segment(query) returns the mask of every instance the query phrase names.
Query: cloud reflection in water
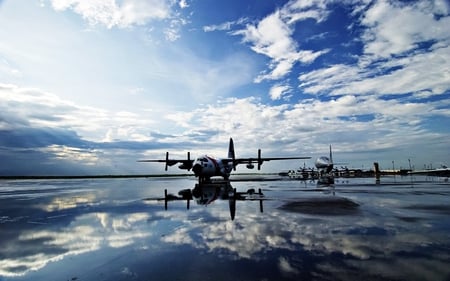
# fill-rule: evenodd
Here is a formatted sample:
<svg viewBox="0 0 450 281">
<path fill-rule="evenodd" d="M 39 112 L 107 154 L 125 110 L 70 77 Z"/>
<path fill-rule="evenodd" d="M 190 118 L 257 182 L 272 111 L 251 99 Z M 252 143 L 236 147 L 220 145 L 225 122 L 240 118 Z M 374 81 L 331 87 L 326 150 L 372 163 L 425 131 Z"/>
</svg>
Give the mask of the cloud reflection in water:
<svg viewBox="0 0 450 281">
<path fill-rule="evenodd" d="M 383 195 L 379 189 L 373 196 L 357 189 L 350 192 L 343 187 L 336 191 L 359 203 L 358 212 L 346 212 L 335 215 L 323 215 L 324 205 L 320 206 L 321 212 L 314 214 L 314 203 L 313 210 L 290 212 L 280 207 L 287 202 L 295 201 L 291 192 L 285 194 L 268 186 L 265 195 L 281 199 L 264 201 L 264 213 L 259 213 L 258 202 L 237 202 L 235 221 L 230 220 L 228 201 L 217 201 L 207 206 L 192 205 L 188 211 L 184 202 L 173 202 L 165 212 L 163 202 L 145 202 L 146 192 L 156 195 L 163 189 L 142 189 L 139 181 L 125 190 L 99 182 L 97 188 L 57 192 L 53 197 L 24 200 L 20 198 L 2 200 L 2 210 L 0 224 L 0 276 L 13 279 L 46 280 L 47 272 L 69 279 L 75 276 L 92 279 L 114 280 L 118 278 L 130 278 L 143 281 L 154 274 L 165 274 L 167 278 L 178 278 L 182 276 L 187 280 L 225 277 L 232 273 L 246 280 L 287 280 L 308 279 L 327 280 L 331 279 L 346 280 L 362 279 L 375 280 L 409 279 L 414 280 L 442 280 L 450 275 L 447 263 L 450 259 L 449 244 L 449 218 L 445 213 L 427 212 L 427 208 L 413 209 L 407 207 L 423 200 L 425 194 L 419 197 L 402 195 L 403 201 L 390 190 L 388 195 Z M 296 195 L 303 200 L 315 199 L 308 193 Z M 314 194 L 333 201 L 332 194 Z M 433 197 L 445 201 L 449 197 Z"/>
</svg>

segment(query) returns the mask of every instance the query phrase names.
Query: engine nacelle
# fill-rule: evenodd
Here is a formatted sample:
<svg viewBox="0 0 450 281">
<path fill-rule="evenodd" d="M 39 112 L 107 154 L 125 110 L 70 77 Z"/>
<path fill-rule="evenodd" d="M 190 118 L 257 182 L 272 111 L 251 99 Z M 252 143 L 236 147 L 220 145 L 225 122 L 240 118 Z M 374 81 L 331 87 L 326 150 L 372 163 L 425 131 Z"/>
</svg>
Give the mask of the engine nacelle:
<svg viewBox="0 0 450 281">
<path fill-rule="evenodd" d="M 192 169 L 192 164 L 187 164 L 183 163 L 179 165 L 178 168 L 181 169 L 188 170 Z"/>
<path fill-rule="evenodd" d="M 254 165 L 250 163 L 246 165 L 247 169 L 254 169 Z"/>
</svg>

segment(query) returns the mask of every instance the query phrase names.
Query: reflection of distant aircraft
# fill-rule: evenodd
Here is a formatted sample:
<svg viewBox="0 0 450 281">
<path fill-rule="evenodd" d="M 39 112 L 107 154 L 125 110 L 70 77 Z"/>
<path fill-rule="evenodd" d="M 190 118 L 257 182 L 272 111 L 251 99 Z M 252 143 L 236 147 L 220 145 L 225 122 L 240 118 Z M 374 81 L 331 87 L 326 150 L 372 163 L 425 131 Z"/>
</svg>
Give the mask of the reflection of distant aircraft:
<svg viewBox="0 0 450 281">
<path fill-rule="evenodd" d="M 187 159 L 169 159 L 169 154 L 167 151 L 165 159 L 149 160 L 140 160 L 137 162 L 156 162 L 165 163 L 165 171 L 169 165 L 170 166 L 180 163 L 179 167 L 180 169 L 193 170 L 195 176 L 199 178 L 199 183 L 208 182 L 212 176 L 221 176 L 226 180 L 229 178 L 231 171 L 235 169 L 238 164 L 246 164 L 247 169 L 253 169 L 255 164 L 257 164 L 257 169 L 259 170 L 264 161 L 279 160 L 302 159 L 308 159 L 311 157 L 261 157 L 261 151 L 259 148 L 257 158 L 236 158 L 235 155 L 233 141 L 231 137 L 229 143 L 228 158 L 216 158 L 206 155 L 198 157 L 194 160 L 190 159 L 190 153 L 187 154 Z"/>
<path fill-rule="evenodd" d="M 450 168 L 449 168 L 445 165 L 441 165 L 441 168 L 435 169 L 430 169 L 413 171 L 409 171 L 408 174 L 417 174 L 424 175 L 435 176 L 450 177 Z"/>
<path fill-rule="evenodd" d="M 186 200 L 187 205 L 187 209 L 190 209 L 190 200 L 195 200 L 197 204 L 206 206 L 219 199 L 229 201 L 229 206 L 231 219 L 234 220 L 236 211 L 236 201 L 253 201 L 258 200 L 260 203 L 260 212 L 263 212 L 263 206 L 262 202 L 265 198 L 260 189 L 256 193 L 254 189 L 250 189 L 245 192 L 237 192 L 235 188 L 232 187 L 229 181 L 211 181 L 213 182 L 197 184 L 193 189 L 184 189 L 179 191 L 177 196 L 172 194 L 168 194 L 166 189 L 165 191 L 164 198 L 149 198 L 145 200 L 164 200 L 165 204 L 165 209 L 167 210 L 169 201 Z"/>
</svg>

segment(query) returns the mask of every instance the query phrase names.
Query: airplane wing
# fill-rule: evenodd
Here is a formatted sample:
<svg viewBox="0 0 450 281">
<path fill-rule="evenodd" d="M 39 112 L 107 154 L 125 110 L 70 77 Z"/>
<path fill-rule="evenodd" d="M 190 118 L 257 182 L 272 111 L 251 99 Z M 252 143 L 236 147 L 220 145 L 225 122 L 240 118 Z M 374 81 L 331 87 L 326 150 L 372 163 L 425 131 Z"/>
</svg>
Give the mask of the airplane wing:
<svg viewBox="0 0 450 281">
<path fill-rule="evenodd" d="M 187 153 L 187 159 L 170 159 L 169 156 L 169 152 L 166 152 L 166 158 L 164 159 L 158 159 L 140 160 L 136 161 L 139 162 L 152 162 L 165 163 L 165 169 L 167 172 L 168 166 L 172 166 L 178 163 L 182 163 L 181 164 L 178 168 L 183 169 L 189 170 L 192 168 L 194 160 L 190 160 L 190 152 Z"/>
<path fill-rule="evenodd" d="M 258 170 L 260 170 L 261 165 L 266 161 L 286 160 L 305 159 L 309 159 L 312 157 L 261 157 L 261 151 L 262 150 L 258 149 L 258 157 L 254 158 L 250 157 L 251 158 L 230 158 L 220 159 L 225 163 L 229 163 L 231 162 L 235 166 L 239 164 L 247 164 L 247 167 L 251 169 L 252 167 L 253 169 L 253 164 L 256 163 L 257 165 Z"/>
</svg>

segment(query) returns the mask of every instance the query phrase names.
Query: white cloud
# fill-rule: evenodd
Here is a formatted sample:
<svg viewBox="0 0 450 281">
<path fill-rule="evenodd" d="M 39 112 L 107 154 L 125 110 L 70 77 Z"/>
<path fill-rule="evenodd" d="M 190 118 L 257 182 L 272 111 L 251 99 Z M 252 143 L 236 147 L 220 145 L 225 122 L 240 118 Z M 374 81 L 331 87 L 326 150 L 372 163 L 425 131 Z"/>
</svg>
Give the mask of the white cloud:
<svg viewBox="0 0 450 281">
<path fill-rule="evenodd" d="M 353 81 L 335 92 L 336 94 L 345 93 L 363 93 L 374 92 L 380 94 L 398 94 L 420 92 L 429 90 L 436 95 L 446 92 L 450 87 L 450 46 L 426 53 L 420 54 L 407 58 L 394 59 L 381 65 L 382 67 L 396 64 L 400 69 L 387 74 L 383 74 L 373 78 L 369 78 L 359 81 Z"/>
<path fill-rule="evenodd" d="M 179 7 L 183 9 L 189 7 L 189 5 L 187 1 L 185 0 L 180 0 L 178 3 Z"/>
<path fill-rule="evenodd" d="M 220 31 L 226 31 L 231 30 L 232 26 L 237 25 L 245 24 L 249 20 L 246 18 L 241 18 L 235 21 L 229 21 L 219 24 L 208 25 L 203 27 L 203 31 L 205 32 Z"/>
<path fill-rule="evenodd" d="M 390 95 L 421 92 L 427 91 L 431 94 L 435 95 L 439 95 L 444 93 L 450 89 L 450 45 L 448 46 L 434 49 L 429 52 L 424 52 L 405 58 L 394 58 L 388 61 L 377 62 L 361 67 L 357 65 L 333 65 L 329 67 L 312 71 L 298 76 L 301 82 L 300 86 L 305 93 L 316 94 L 324 93 L 332 95 L 352 94 L 356 95 L 367 94 Z M 383 71 L 395 68 L 394 71 L 383 73 Z"/>
<path fill-rule="evenodd" d="M 251 44 L 251 49 L 257 53 L 264 55 L 270 58 L 271 62 L 269 66 L 270 72 L 259 75 L 254 82 L 260 82 L 264 80 L 276 80 L 281 78 L 290 73 L 295 63 L 299 62 L 304 64 L 308 64 L 312 62 L 318 57 L 328 52 L 329 50 L 314 51 L 310 50 L 299 50 L 297 43 L 292 37 L 294 30 L 292 25 L 298 21 L 310 18 L 320 21 L 326 17 L 326 12 L 321 13 L 316 10 L 312 11 L 305 11 L 302 9 L 317 9 L 317 6 L 311 3 L 307 4 L 302 1 L 291 2 L 281 9 L 271 14 L 264 18 L 255 25 L 248 24 L 245 29 L 233 32 L 232 35 L 239 35 L 243 36 L 243 42 Z"/>
<path fill-rule="evenodd" d="M 313 150 L 330 142 L 342 141 L 342 149 L 372 149 L 402 146 L 402 135 L 411 135 L 410 142 L 419 142 L 419 135 L 424 134 L 423 140 L 446 135 L 439 133 L 432 135 L 422 127 L 422 117 L 449 116 L 445 100 L 438 103 L 417 103 L 432 96 L 446 93 L 450 87 L 450 36 L 445 27 L 449 25 L 448 6 L 445 2 L 421 1 L 411 5 L 378 2 L 359 10 L 361 22 L 366 29 L 361 40 L 363 53 L 354 64 L 336 64 L 299 74 L 301 93 L 331 96 L 335 100 L 321 101 L 314 96 L 301 100 L 296 104 L 266 105 L 256 98 L 242 98 L 228 99 L 231 95 L 248 96 L 256 92 L 245 93 L 240 89 L 247 86 L 255 76 L 253 57 L 237 52 L 212 61 L 185 48 L 144 48 L 137 39 L 126 46 L 115 40 L 130 37 L 123 35 L 129 30 L 120 30 L 120 36 L 103 41 L 88 41 L 116 33 L 111 31 L 93 36 L 87 41 L 80 40 L 76 32 L 78 27 L 61 31 L 51 38 L 44 37 L 42 33 L 32 32 L 30 41 L 8 41 L 3 50 L 8 59 L 0 67 L 0 71 L 7 72 L 13 69 L 20 71 L 31 69 L 29 62 L 34 62 L 35 70 L 23 73 L 38 78 L 21 84 L 37 85 L 35 81 L 49 80 L 46 84 L 38 84 L 40 88 L 51 88 L 57 95 L 40 90 L 8 85 L 0 85 L 0 128 L 7 129 L 17 126 L 65 128 L 74 132 L 83 140 L 112 142 L 117 140 L 140 141 L 155 141 L 149 132 L 153 130 L 168 134 L 160 139 L 173 141 L 198 141 L 198 136 L 219 135 L 225 141 L 231 136 L 244 142 L 243 151 L 272 146 L 270 150 L 276 153 L 280 143 L 290 152 L 302 149 L 301 143 L 305 143 Z M 255 81 L 280 80 L 267 91 L 263 82 L 256 91 L 278 101 L 287 101 L 298 90 L 288 85 L 285 76 L 292 72 L 296 64 L 310 64 L 332 49 L 306 50 L 293 37 L 303 20 L 312 19 L 319 23 L 328 18 L 327 1 L 292 1 L 261 20 L 250 24 L 248 18 L 204 27 L 204 31 L 233 29 L 236 25 L 247 24 L 246 28 L 234 32 L 257 53 L 269 59 L 268 69 L 256 77 Z M 59 11 L 73 11 L 92 23 L 114 28 L 143 24 L 156 20 L 168 23 L 166 35 L 168 40 L 176 40 L 179 35 L 177 28 L 186 23 L 183 19 L 177 20 L 173 7 L 187 7 L 184 1 L 55 1 L 52 6 Z M 68 61 L 64 55 L 70 45 L 90 52 L 81 58 L 74 53 Z M 383 101 L 382 95 L 413 93 L 408 99 Z M 53 43 L 37 47 L 32 42 L 39 44 L 41 37 Z M 58 146 L 53 152 L 57 155 L 67 147 Z M 108 107 L 111 95 L 115 96 L 114 107 Z M 397 27 L 399 20 L 406 21 L 407 25 Z M 49 71 L 42 72 L 40 67 L 45 66 Z M 352 137 L 353 148 L 347 144 Z M 74 95 L 68 96 L 65 91 L 72 91 Z M 175 140 L 171 135 L 179 135 L 180 139 Z M 45 25 L 35 30 L 47 30 Z M 151 10 L 146 8 L 154 3 Z M 425 49 L 418 48 L 424 43 Z M 132 76 L 138 79 L 125 79 Z M 83 106 L 88 103 L 96 106 Z M 69 79 L 75 76 L 81 79 Z"/>
<path fill-rule="evenodd" d="M 230 30 L 233 23 L 231 22 L 227 22 L 217 25 L 212 25 L 204 26 L 203 29 L 206 32 L 219 31 L 223 31 Z"/>
<path fill-rule="evenodd" d="M 241 32 L 244 36 L 244 42 L 248 42 L 253 44 L 252 48 L 255 52 L 263 54 L 271 58 L 275 58 L 282 57 L 288 54 L 295 52 L 296 45 L 295 41 L 291 39 L 292 30 L 288 26 L 280 17 L 280 13 L 276 12 L 268 16 L 259 22 L 257 26 L 253 26 L 249 25 L 246 30 Z"/>
<path fill-rule="evenodd" d="M 286 18 L 288 23 L 290 24 L 307 19 L 313 19 L 317 21 L 317 22 L 321 22 L 326 19 L 329 13 L 327 9 L 327 4 L 331 3 L 334 1 L 322 0 L 318 1 L 302 0 L 292 0 L 285 5 L 281 10 L 284 18 Z"/>
<path fill-rule="evenodd" d="M 441 94 L 449 89 L 449 57 L 450 35 L 447 30 L 450 25 L 449 6 L 445 1 L 432 1 L 425 0 L 412 3 L 378 1 L 370 6 L 366 3 L 351 6 L 355 9 L 354 15 L 361 14 L 359 23 L 366 28 L 362 36 L 364 55 L 358 58 L 358 63 L 351 65 L 336 65 L 298 75 L 301 82 L 300 86 L 305 93 L 338 95 L 345 94 L 399 94 L 429 91 L 435 94 Z M 250 44 L 252 50 L 271 59 L 268 69 L 255 78 L 255 82 L 261 82 L 265 80 L 278 80 L 290 73 L 297 62 L 307 64 L 315 61 L 318 57 L 331 51 L 331 49 L 324 49 L 319 51 L 301 50 L 297 42 L 292 37 L 296 23 L 308 18 L 320 23 L 326 19 L 329 13 L 327 5 L 334 1 L 292 1 L 255 24 L 247 24 L 246 28 L 232 33 L 243 36 L 243 42 Z M 430 46 L 424 49 L 423 44 Z"/>
<path fill-rule="evenodd" d="M 93 149 L 82 149 L 74 147 L 71 147 L 63 145 L 51 145 L 40 150 L 46 153 L 51 153 L 55 159 L 66 160 L 73 162 L 78 162 L 81 164 L 91 166 L 98 164 L 101 160 L 100 159 L 100 151 Z"/>
<path fill-rule="evenodd" d="M 431 133 L 422 127 L 422 119 L 439 116 L 449 116 L 443 102 L 416 103 L 399 100 L 381 100 L 375 95 L 345 95 L 329 101 L 311 100 L 302 100 L 293 105 L 287 104 L 276 106 L 265 105 L 255 98 L 238 99 L 234 98 L 222 100 L 212 105 L 198 107 L 190 111 L 166 112 L 165 114 L 150 112 L 146 116 L 141 113 L 124 111 L 115 112 L 80 106 L 39 90 L 22 88 L 12 85 L 2 85 L 0 89 L 1 127 L 6 130 L 21 127 L 47 127 L 73 130 L 80 138 L 98 142 L 102 141 L 111 142 L 119 140 L 136 141 L 155 141 L 150 133 L 155 127 L 150 114 L 159 114 L 159 120 L 165 120 L 165 127 L 173 128 L 179 132 L 179 139 L 158 137 L 158 141 L 197 143 L 196 136 L 210 136 L 215 139 L 225 141 L 231 136 L 235 139 L 239 155 L 243 156 L 254 151 L 255 147 L 262 147 L 267 154 L 280 155 L 279 146 L 283 147 L 283 153 L 299 153 L 303 155 L 309 151 L 320 151 L 330 143 L 339 142 L 340 151 L 370 151 L 380 149 L 403 147 L 407 145 L 422 145 L 437 138 L 445 138 L 445 133 Z M 102 151 L 75 148 L 69 144 L 51 146 L 48 152 L 59 158 L 87 164 L 96 163 L 100 160 L 105 163 L 115 161 L 113 156 L 108 156 Z M 281 99 L 288 96 L 289 88 L 280 84 L 272 88 L 271 97 Z M 325 81 L 335 73 L 343 73 L 346 67 L 339 66 L 314 79 Z M 211 153 L 220 155 L 224 153 L 222 145 L 215 151 L 213 147 Z M 122 154 L 130 154 L 123 150 Z M 409 135 L 406 141 L 404 135 Z"/>
<path fill-rule="evenodd" d="M 419 43 L 431 40 L 444 41 L 450 42 L 450 36 L 448 32 L 448 26 L 450 26 L 450 17 L 436 18 L 436 13 L 441 14 L 445 11 L 436 11 L 434 8 L 436 7 L 432 1 L 420 1 L 413 5 L 406 5 L 399 2 L 394 2 L 378 1 L 366 12 L 361 22 L 367 28 L 363 37 L 365 44 L 364 52 L 373 56 L 386 58 L 395 55 L 399 55 L 417 48 Z"/>
<path fill-rule="evenodd" d="M 272 100 L 278 100 L 284 97 L 285 98 L 289 98 L 290 96 L 291 95 L 287 96 L 291 91 L 291 87 L 287 85 L 286 85 L 276 84 L 278 85 L 274 85 L 269 91 L 269 95 Z"/>
<path fill-rule="evenodd" d="M 354 95 L 347 95 L 329 101 L 305 100 L 293 105 L 268 106 L 260 103 L 255 99 L 232 99 L 191 112 L 179 113 L 177 118 L 186 127 L 185 131 L 192 135 L 196 132 L 214 132 L 213 139 L 226 140 L 232 135 L 235 140 L 235 144 L 239 155 L 252 153 L 255 147 L 261 147 L 266 153 L 276 155 L 283 153 L 298 153 L 303 155 L 309 151 L 321 151 L 330 143 L 339 143 L 339 150 L 348 152 L 361 151 L 367 152 L 385 150 L 399 151 L 399 148 L 410 147 L 419 147 L 428 142 L 435 142 L 439 134 L 442 139 L 447 133 L 437 134 L 424 129 L 422 121 L 428 118 L 440 116 L 445 113 L 437 109 L 441 107 L 443 102 L 427 103 L 417 103 L 398 100 L 381 100 L 375 95 L 358 96 Z M 379 158 L 392 156 L 388 153 L 384 156 L 377 154 Z M 221 146 L 218 156 L 224 154 Z"/>
<path fill-rule="evenodd" d="M 119 4 L 114 0 L 93 0 L 89 1 L 75 0 L 52 0 L 52 6 L 55 10 L 62 11 L 70 9 L 79 14 L 92 25 L 101 24 L 109 28 L 116 26 L 121 27 L 127 27 L 135 25 L 142 25 L 154 20 L 161 20 L 169 18 L 172 16 L 172 8 L 175 4 L 175 1 L 171 0 L 124 0 Z M 179 5 L 185 7 L 186 2 L 182 0 Z"/>
<path fill-rule="evenodd" d="M 150 118 L 144 118 L 140 115 L 132 112 L 123 111 L 115 112 L 105 110 L 86 106 L 81 106 L 69 101 L 62 99 L 55 95 L 38 89 L 20 87 L 15 85 L 0 84 L 0 128 L 5 129 L 11 129 L 27 127 L 34 128 L 60 128 L 74 131 L 86 140 L 98 141 L 129 140 L 150 140 L 148 133 L 153 122 Z"/>
<path fill-rule="evenodd" d="M 281 272 L 291 274 L 299 274 L 299 270 L 292 266 L 289 261 L 288 258 L 283 257 L 279 257 L 278 264 L 278 266 Z"/>
<path fill-rule="evenodd" d="M 345 64 L 333 65 L 299 75 L 300 87 L 305 93 L 314 94 L 338 95 L 347 94 L 355 95 L 366 94 L 391 95 L 410 93 L 422 93 L 427 92 L 434 95 L 440 95 L 450 89 L 450 35 L 447 31 L 450 22 L 447 5 L 441 2 L 421 1 L 410 4 L 395 2 L 377 1 L 364 12 L 360 22 L 366 29 L 362 37 L 364 54 L 358 58 L 358 62 L 354 64 Z"/>
<path fill-rule="evenodd" d="M 333 89 L 342 87 L 350 82 L 354 81 L 355 79 L 359 79 L 364 78 L 364 74 L 362 74 L 360 69 L 356 67 L 343 64 L 333 65 L 326 68 L 311 71 L 300 75 L 299 79 L 301 83 L 300 86 L 304 92 L 311 94 L 318 94 L 324 92 L 332 92 Z"/>
</svg>

